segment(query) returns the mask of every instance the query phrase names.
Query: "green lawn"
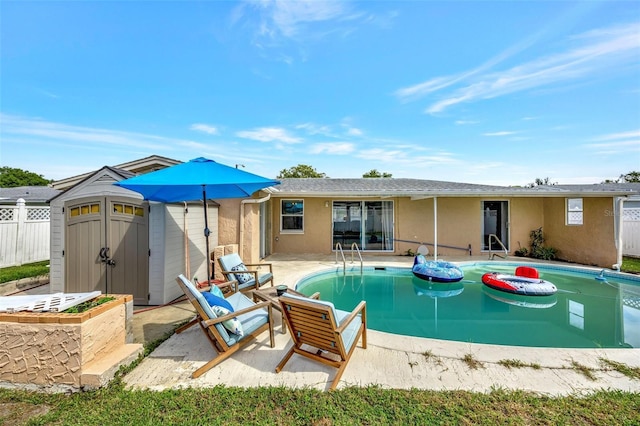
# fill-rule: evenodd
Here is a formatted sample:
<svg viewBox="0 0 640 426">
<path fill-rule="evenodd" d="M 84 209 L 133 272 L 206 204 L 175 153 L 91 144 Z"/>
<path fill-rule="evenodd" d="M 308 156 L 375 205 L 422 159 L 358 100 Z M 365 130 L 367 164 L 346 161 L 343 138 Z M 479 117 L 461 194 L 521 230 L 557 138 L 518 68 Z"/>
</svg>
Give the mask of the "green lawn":
<svg viewBox="0 0 640 426">
<path fill-rule="evenodd" d="M 49 274 L 49 260 L 45 261 L 17 266 L 2 268 L 0 268 L 0 284 L 3 283 L 24 278 L 35 277 Z"/>
<path fill-rule="evenodd" d="M 55 395 L 16 391 L 0 390 L 0 424 L 23 424 L 29 412 L 37 415 L 26 424 L 37 425 L 57 424 L 62 425 L 240 425 L 253 424 L 276 425 L 427 425 L 434 424 L 457 425 L 481 424 L 548 425 L 636 425 L 640 423 L 640 394 L 615 391 L 602 391 L 586 396 L 572 396 L 555 398 L 538 396 L 524 392 L 495 390 L 488 394 L 459 391 L 386 390 L 374 387 L 359 388 L 355 387 L 329 392 L 268 387 L 245 389 L 220 386 L 208 389 L 195 389 L 167 390 L 158 392 L 125 390 L 120 382 L 115 382 L 103 390 L 67 395 Z M 5 417 L 3 423 L 2 412 L 13 412 Z"/>
<path fill-rule="evenodd" d="M 621 267 L 621 271 L 631 273 L 640 274 L 640 258 L 636 258 L 630 257 L 625 256 L 624 258 L 623 256 L 623 262 Z"/>
</svg>

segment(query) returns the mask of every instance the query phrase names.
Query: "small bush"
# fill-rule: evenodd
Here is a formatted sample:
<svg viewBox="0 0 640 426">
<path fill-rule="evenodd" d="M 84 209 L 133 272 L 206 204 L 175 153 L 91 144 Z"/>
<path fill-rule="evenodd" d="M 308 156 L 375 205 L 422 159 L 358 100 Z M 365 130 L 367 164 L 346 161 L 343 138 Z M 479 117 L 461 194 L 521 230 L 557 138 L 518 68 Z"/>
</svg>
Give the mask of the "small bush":
<svg viewBox="0 0 640 426">
<path fill-rule="evenodd" d="M 81 313 L 86 311 L 92 308 L 113 300 L 116 297 L 106 296 L 84 302 L 66 309 L 63 313 Z"/>
<path fill-rule="evenodd" d="M 531 250 L 530 257 L 538 259 L 548 260 L 552 260 L 556 258 L 557 252 L 556 248 L 548 247 L 544 246 L 544 238 L 543 234 L 542 227 L 531 231 L 530 235 L 531 241 Z"/>
<path fill-rule="evenodd" d="M 516 250 L 515 250 L 514 254 L 519 257 L 527 257 L 529 253 L 529 252 L 527 248 L 520 248 Z"/>
</svg>

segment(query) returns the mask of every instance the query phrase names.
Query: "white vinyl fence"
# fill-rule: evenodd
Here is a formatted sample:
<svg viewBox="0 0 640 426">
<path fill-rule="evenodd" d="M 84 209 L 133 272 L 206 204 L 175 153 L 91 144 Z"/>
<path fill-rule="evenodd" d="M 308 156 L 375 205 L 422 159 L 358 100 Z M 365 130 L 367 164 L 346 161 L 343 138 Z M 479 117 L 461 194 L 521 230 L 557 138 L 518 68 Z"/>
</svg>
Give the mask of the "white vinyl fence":
<svg viewBox="0 0 640 426">
<path fill-rule="evenodd" d="M 26 206 L 24 200 L 19 199 L 16 206 L 0 206 L 0 267 L 15 266 L 49 259 L 50 249 L 50 206 Z"/>
<path fill-rule="evenodd" d="M 640 208 L 625 208 L 623 211 L 623 223 L 622 227 L 623 239 L 623 255 L 640 257 Z"/>
</svg>

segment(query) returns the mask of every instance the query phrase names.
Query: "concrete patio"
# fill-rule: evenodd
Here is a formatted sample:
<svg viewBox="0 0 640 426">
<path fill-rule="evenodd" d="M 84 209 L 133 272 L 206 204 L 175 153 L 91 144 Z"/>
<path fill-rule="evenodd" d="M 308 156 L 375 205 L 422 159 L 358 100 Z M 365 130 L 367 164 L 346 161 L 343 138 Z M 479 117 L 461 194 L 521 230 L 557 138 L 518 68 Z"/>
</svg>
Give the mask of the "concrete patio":
<svg viewBox="0 0 640 426">
<path fill-rule="evenodd" d="M 627 377 L 604 365 L 601 360 L 606 359 L 640 369 L 640 349 L 570 349 L 518 347 L 478 344 L 401 336 L 368 330 L 368 349 L 357 348 L 337 388 L 375 385 L 383 388 L 449 390 L 464 390 L 486 392 L 496 389 L 518 389 L 548 395 L 578 394 L 603 389 L 616 389 L 634 392 L 640 392 L 640 380 Z M 190 374 L 214 356 L 215 352 L 198 327 L 193 327 L 182 333 L 172 335 L 123 379 L 129 388 L 161 390 L 190 387 L 202 388 L 220 385 L 245 387 L 264 386 L 327 389 L 335 373 L 334 369 L 295 355 L 280 374 L 273 371 L 291 344 L 290 335 L 281 333 L 281 316 L 275 312 L 275 348 L 270 348 L 267 333 L 197 379 L 192 379 Z M 193 316 L 194 311 L 186 301 L 163 307 L 139 310 L 134 317 L 134 334 L 137 342 L 153 341 Z M 291 287 L 303 276 L 316 271 L 336 267 L 335 256 L 301 255 L 273 255 L 266 260 L 273 263 L 276 285 L 284 283 Z M 409 257 L 365 256 L 365 265 L 388 266 L 410 266 L 413 260 Z M 510 368 L 498 363 L 506 360 L 515 360 L 541 368 L 524 367 Z M 591 369 L 595 380 L 576 369 L 578 365 Z M 467 256 L 445 260 L 474 260 Z"/>
</svg>

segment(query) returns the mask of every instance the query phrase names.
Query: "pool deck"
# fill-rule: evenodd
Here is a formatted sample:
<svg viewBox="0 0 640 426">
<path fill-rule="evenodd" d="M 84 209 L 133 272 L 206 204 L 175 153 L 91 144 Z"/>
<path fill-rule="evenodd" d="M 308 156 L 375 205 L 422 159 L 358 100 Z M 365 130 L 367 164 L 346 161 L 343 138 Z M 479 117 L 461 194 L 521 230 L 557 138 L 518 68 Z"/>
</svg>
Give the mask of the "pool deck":
<svg viewBox="0 0 640 426">
<path fill-rule="evenodd" d="M 640 379 L 628 377 L 604 365 L 602 359 L 614 361 L 636 369 L 640 368 L 640 349 L 570 349 L 517 347 L 457 342 L 433 339 L 409 337 L 368 330 L 368 346 L 366 350 L 358 345 L 337 388 L 352 386 L 375 386 L 399 389 L 460 390 L 488 392 L 494 389 L 523 390 L 551 396 L 581 394 L 603 389 L 615 389 L 640 393 Z M 257 340 L 195 380 L 190 377 L 195 370 L 214 357 L 215 351 L 197 326 L 179 334 L 174 334 L 157 348 L 132 371 L 123 378 L 128 388 L 157 390 L 187 388 L 205 388 L 219 385 L 244 387 L 273 386 L 327 390 L 335 374 L 335 369 L 294 355 L 278 375 L 274 369 L 291 345 L 290 335 L 281 333 L 281 315 L 275 311 L 275 348 L 270 348 L 268 333 L 261 334 Z M 192 317 L 194 311 L 187 301 L 168 306 L 138 311 L 134 317 L 134 333 L 137 341 L 150 341 L 158 337 L 159 331 Z M 336 267 L 335 256 L 309 255 L 272 255 L 265 261 L 273 263 L 275 284 L 285 284 L 292 288 L 299 279 L 311 273 Z M 402 256 L 377 256 L 363 255 L 365 266 L 411 266 L 414 258 Z M 442 257 L 450 261 L 488 260 L 486 256 L 473 257 Z M 508 360 L 539 367 L 508 367 L 498 363 Z M 578 367 L 591 369 L 592 378 L 579 371 Z M 350 266 L 350 254 L 346 266 Z"/>
</svg>

